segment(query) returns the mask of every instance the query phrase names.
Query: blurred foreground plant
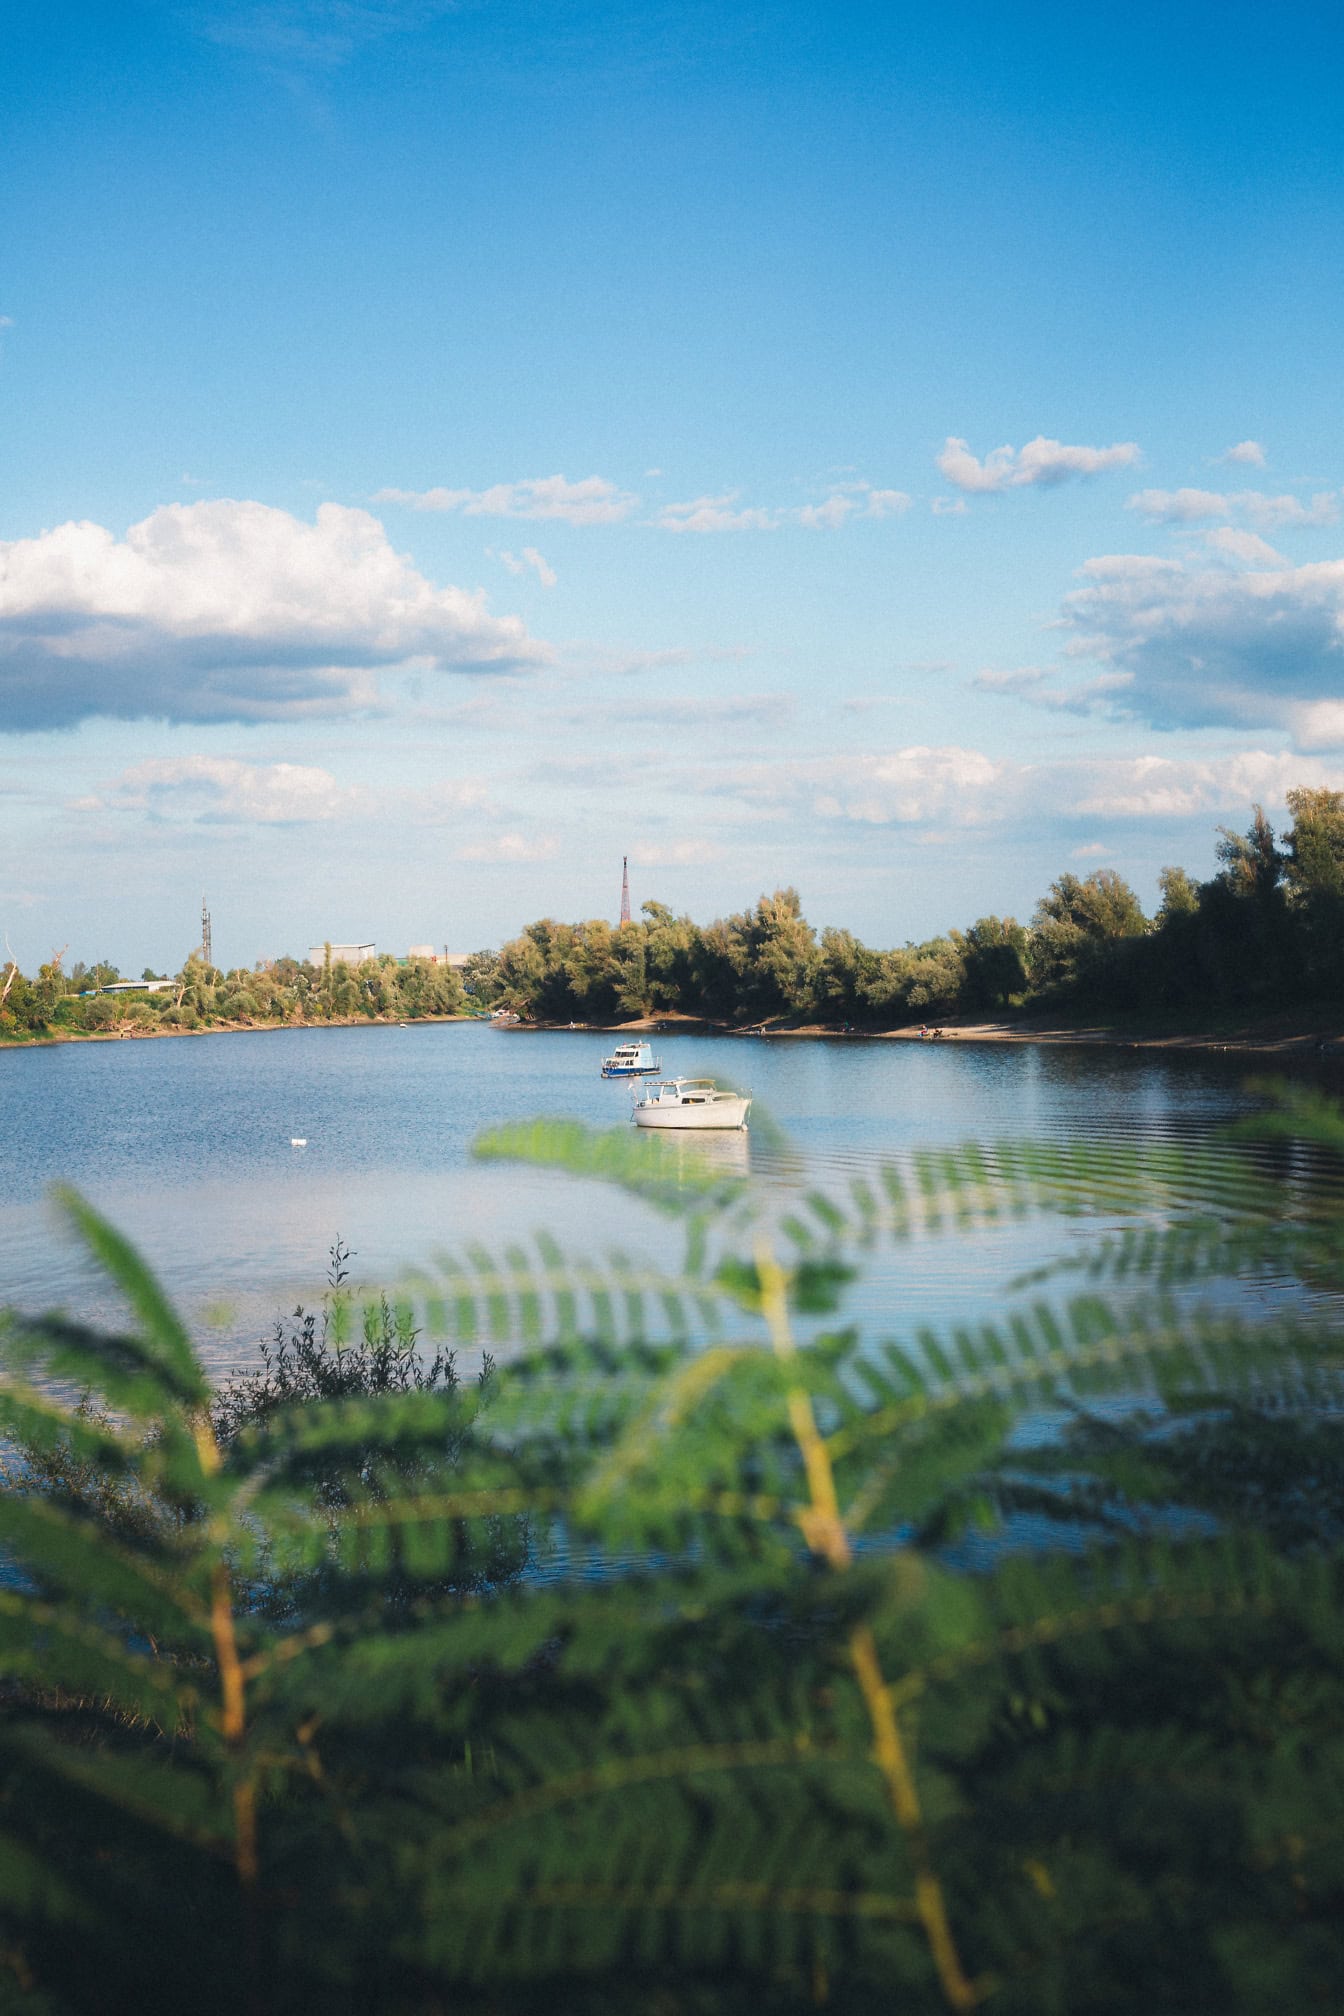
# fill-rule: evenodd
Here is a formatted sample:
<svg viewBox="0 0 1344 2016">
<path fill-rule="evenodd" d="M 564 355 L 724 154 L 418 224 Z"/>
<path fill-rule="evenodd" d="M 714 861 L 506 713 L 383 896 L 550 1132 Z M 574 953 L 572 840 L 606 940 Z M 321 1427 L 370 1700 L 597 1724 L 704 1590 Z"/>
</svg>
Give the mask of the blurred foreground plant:
<svg viewBox="0 0 1344 2016">
<path fill-rule="evenodd" d="M 598 1174 L 685 1219 L 685 1263 L 671 1271 L 565 1260 L 549 1241 L 449 1260 L 366 1340 L 395 1354 L 418 1322 L 449 1345 L 515 1353 L 486 1391 L 409 1371 L 372 1391 L 286 1389 L 244 1418 L 211 1394 L 185 1332 L 138 1257 L 76 1197 L 64 1208 L 129 1305 L 127 1333 L 108 1337 L 55 1317 L 6 1319 L 3 1423 L 44 1487 L 0 1491 L 0 1527 L 14 1571 L 0 1593 L 0 1914 L 13 2008 L 534 2012 L 925 2011 L 1261 2011 L 1344 2005 L 1344 1655 L 1339 1458 L 1341 1220 L 1282 1214 L 1260 1163 L 1159 1152 L 1010 1147 L 921 1156 L 840 1198 L 812 1196 L 771 1232 L 731 1173 L 673 1182 L 659 1142 L 540 1124 L 491 1136 L 478 1149 Z M 1035 1210 L 1133 1215 L 996 1323 L 892 1342 L 838 1322 L 864 1249 Z M 1256 1321 L 1219 1290 L 1270 1269 L 1319 1291 Z"/>
</svg>

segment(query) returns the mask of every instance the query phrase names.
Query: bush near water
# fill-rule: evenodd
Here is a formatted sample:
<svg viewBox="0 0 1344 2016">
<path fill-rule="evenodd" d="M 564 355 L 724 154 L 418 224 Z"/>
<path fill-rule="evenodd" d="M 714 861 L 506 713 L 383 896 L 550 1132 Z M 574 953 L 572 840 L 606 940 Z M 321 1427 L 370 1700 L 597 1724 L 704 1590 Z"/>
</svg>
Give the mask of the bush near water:
<svg viewBox="0 0 1344 2016">
<path fill-rule="evenodd" d="M 117 1333 L 13 1311 L 0 1323 L 0 1419 L 12 1455 L 0 1507 L 0 2009 L 38 2016 L 174 2011 L 381 2016 L 889 2016 L 983 2009 L 1013 2016 L 1251 2016 L 1344 2008 L 1344 1216 L 1334 1191 L 1307 1217 L 1268 1152 L 1009 1144 L 917 1155 L 765 1224 L 740 1179 L 661 1155 L 668 1143 L 544 1122 L 501 1128 L 476 1149 L 614 1182 L 682 1222 L 684 1257 L 661 1272 L 621 1256 L 567 1260 L 548 1239 L 447 1256 L 395 1305 L 353 1303 L 338 1247 L 325 1315 L 282 1324 L 256 1373 L 213 1395 L 189 1336 L 141 1260 L 72 1193 L 63 1208 L 128 1308 Z M 845 1312 L 849 1285 L 873 1247 L 1053 1211 L 1119 1224 L 980 1324 L 902 1335 L 898 1308 L 866 1335 Z M 1292 1139 L 1283 1160 L 1344 1154 L 1344 1115 L 1295 1094 L 1263 1123 Z M 457 1379 L 453 1351 L 507 1352 L 482 1382 Z"/>
<path fill-rule="evenodd" d="M 399 1020 L 505 1007 L 532 1021 L 603 1023 L 670 1012 L 735 1026 L 768 1020 L 870 1029 L 949 1018 L 1032 1012 L 1205 1020 L 1313 1006 L 1344 1008 L 1344 793 L 1305 788 L 1287 793 L 1292 822 L 1280 841 L 1258 806 L 1245 834 L 1221 829 L 1214 877 L 1200 883 L 1179 867 L 1162 871 L 1160 908 L 1150 920 L 1129 885 L 1113 870 L 1061 875 L 1037 906 L 1030 925 L 994 915 L 921 944 L 874 951 L 844 929 L 813 930 L 792 888 L 762 897 L 753 909 L 703 927 L 652 900 L 632 924 L 536 922 L 498 951 L 473 954 L 461 979 L 449 967 L 385 957 L 356 967 L 279 959 L 261 970 L 220 972 L 193 955 L 169 990 L 133 997 L 80 993 L 115 976 L 115 968 L 46 964 L 31 982 L 14 968 L 0 1013 L 0 1039 L 20 1040 L 58 1033 L 151 1033 L 157 1029 L 383 1019 Z"/>
</svg>

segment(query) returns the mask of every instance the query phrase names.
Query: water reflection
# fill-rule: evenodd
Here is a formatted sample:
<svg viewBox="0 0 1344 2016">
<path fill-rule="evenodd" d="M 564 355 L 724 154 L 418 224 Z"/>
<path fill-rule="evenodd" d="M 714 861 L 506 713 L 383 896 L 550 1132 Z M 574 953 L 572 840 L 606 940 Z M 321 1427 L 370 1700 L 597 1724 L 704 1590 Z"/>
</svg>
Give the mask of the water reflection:
<svg viewBox="0 0 1344 2016">
<path fill-rule="evenodd" d="M 651 1165 L 660 1176 L 699 1187 L 708 1177 L 745 1180 L 751 1172 L 750 1136 L 745 1128 L 719 1131 L 644 1132 L 640 1137 L 651 1152 Z"/>
<path fill-rule="evenodd" d="M 277 1312 L 320 1295 L 328 1246 L 339 1233 L 355 1249 L 358 1284 L 395 1283 L 407 1268 L 474 1241 L 496 1252 L 545 1225 L 568 1253 L 595 1257 L 616 1246 L 674 1266 L 679 1228 L 632 1196 L 550 1172 L 472 1161 L 469 1144 L 485 1128 L 538 1115 L 572 1116 L 594 1126 L 629 1126 L 629 1088 L 598 1075 L 610 1039 L 586 1032 L 513 1032 L 463 1025 L 247 1033 L 196 1039 L 0 1052 L 0 1112 L 9 1153 L 0 1161 L 0 1301 L 75 1309 L 95 1320 L 114 1320 L 117 1310 L 56 1225 L 45 1199 L 51 1182 L 72 1179 L 141 1246 L 173 1295 L 199 1325 L 214 1370 L 236 1363 Z M 783 1215 L 812 1187 L 839 1193 L 915 1146 L 1029 1138 L 1119 1144 L 1158 1141 L 1238 1155 L 1220 1131 L 1251 1109 L 1240 1060 L 1087 1049 L 812 1041 L 753 1044 L 747 1071 L 740 1040 L 670 1033 L 661 1038 L 667 1075 L 750 1077 L 756 1101 L 749 1134 L 650 1136 L 646 1146 L 689 1179 L 712 1172 L 745 1180 L 768 1213 Z M 875 1249 L 858 1313 L 886 1334 L 991 1313 L 1007 1279 L 1094 1238 L 1099 1226 L 1037 1219 Z M 1261 1149 L 1267 1181 L 1290 1180 L 1289 1207 L 1303 1213 L 1339 1199 L 1338 1169 L 1313 1152 L 1278 1145 Z"/>
</svg>

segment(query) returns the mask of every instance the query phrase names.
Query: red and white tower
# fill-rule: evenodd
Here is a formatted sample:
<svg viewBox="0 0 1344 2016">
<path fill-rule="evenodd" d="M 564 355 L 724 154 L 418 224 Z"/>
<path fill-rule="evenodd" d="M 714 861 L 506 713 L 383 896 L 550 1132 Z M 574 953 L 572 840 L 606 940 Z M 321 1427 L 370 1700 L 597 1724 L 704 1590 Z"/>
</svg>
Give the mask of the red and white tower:
<svg viewBox="0 0 1344 2016">
<path fill-rule="evenodd" d="M 630 897 L 628 875 L 628 857 L 623 855 L 623 868 L 620 913 L 620 925 L 631 923 Z"/>
</svg>

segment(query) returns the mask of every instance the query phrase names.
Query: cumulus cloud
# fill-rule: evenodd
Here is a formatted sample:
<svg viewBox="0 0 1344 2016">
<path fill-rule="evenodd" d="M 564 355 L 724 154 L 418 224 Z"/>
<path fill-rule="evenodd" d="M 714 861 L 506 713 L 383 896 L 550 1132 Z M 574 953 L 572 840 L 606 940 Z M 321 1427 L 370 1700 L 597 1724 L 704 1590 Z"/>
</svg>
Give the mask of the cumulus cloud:
<svg viewBox="0 0 1344 2016">
<path fill-rule="evenodd" d="M 380 489 L 373 497 L 374 503 L 393 503 L 424 512 L 459 512 L 467 516 L 491 516 L 511 519 L 560 521 L 574 526 L 616 523 L 626 519 L 638 504 L 639 498 L 596 475 L 573 482 L 560 475 L 495 484 L 483 490 L 435 488 L 419 492 L 393 488 Z"/>
<path fill-rule="evenodd" d="M 1071 810 L 1077 815 L 1112 820 L 1179 819 L 1241 812 L 1254 803 L 1281 804 L 1288 789 L 1305 784 L 1339 788 L 1344 770 L 1304 766 L 1302 757 L 1288 752 L 1255 750 L 1228 753 L 1213 759 L 1172 759 L 1148 756 L 1075 765 Z"/>
<path fill-rule="evenodd" d="M 1288 710 L 1288 722 L 1297 748 L 1307 752 L 1322 750 L 1344 750 L 1344 699 L 1327 699 L 1294 703 Z"/>
<path fill-rule="evenodd" d="M 329 772 L 316 767 L 281 763 L 258 765 L 234 759 L 194 755 L 176 759 L 152 759 L 133 766 L 92 795 L 75 801 L 72 809 L 95 811 L 138 811 L 155 818 L 200 823 L 294 824 L 327 821 L 346 816 L 366 805 L 366 794 L 355 788 L 340 786 Z"/>
<path fill-rule="evenodd" d="M 1120 554 L 1093 559 L 1081 570 L 1084 585 L 1065 598 L 1064 619 L 1074 632 L 1070 653 L 1100 661 L 1126 682 L 1115 691 L 1125 711 L 1160 727 L 1227 725 L 1282 728 L 1313 737 L 1309 746 L 1319 747 L 1344 682 L 1344 559 L 1295 567 L 1279 564 L 1240 572 L 1196 559 L 1184 561 Z"/>
<path fill-rule="evenodd" d="M 378 670 L 410 665 L 444 671 L 501 670 L 539 663 L 547 656 L 517 617 L 492 617 L 482 593 L 434 586 L 391 547 L 381 522 L 363 510 L 323 503 L 312 524 L 261 503 L 223 499 L 161 507 L 121 538 L 85 520 L 0 545 L 0 721 L 8 730 L 60 727 L 94 715 L 203 722 L 275 719 L 347 712 L 376 703 Z"/>
<path fill-rule="evenodd" d="M 1039 435 L 1018 450 L 1006 445 L 992 451 L 981 461 L 972 454 L 966 440 L 949 436 L 936 464 L 946 479 L 967 493 L 992 493 L 1023 486 L 1054 486 L 1078 476 L 1090 476 L 1112 468 L 1135 464 L 1141 455 L 1136 442 L 1117 443 L 1105 448 L 1068 444 Z"/>
<path fill-rule="evenodd" d="M 722 779 L 721 787 L 777 814 L 879 826 L 927 828 L 940 832 L 974 829 L 1039 831 L 1045 806 L 1051 823 L 1086 830 L 1077 840 L 1078 858 L 1111 851 L 1111 845 L 1085 835 L 1087 826 L 1238 819 L 1256 802 L 1279 808 L 1288 789 L 1302 784 L 1344 788 L 1344 761 L 1331 764 L 1281 750 L 1232 750 L 1200 757 L 1066 758 L 1030 763 L 995 758 L 980 750 L 951 746 L 846 754 L 809 763 L 759 763 Z"/>
<path fill-rule="evenodd" d="M 1336 493 L 1320 492 L 1307 501 L 1288 495 L 1272 496 L 1260 491 L 1225 493 L 1195 488 L 1182 488 L 1174 491 L 1147 489 L 1134 494 L 1127 501 L 1126 508 L 1137 511 L 1152 522 L 1191 526 L 1202 522 L 1239 520 L 1263 528 L 1317 526 L 1334 522 L 1339 517 L 1339 499 Z"/>
<path fill-rule="evenodd" d="M 1262 444 L 1252 439 L 1246 439 L 1228 448 L 1216 459 L 1222 463 L 1240 464 L 1264 467 L 1266 462 L 1266 455 Z"/>
<path fill-rule="evenodd" d="M 535 572 L 542 585 L 547 588 L 555 587 L 558 579 L 557 574 L 535 547 L 529 546 L 522 549 L 521 555 L 515 555 L 510 551 L 501 549 L 497 556 L 510 572 L 516 576 L 524 574 L 529 569 Z"/>
</svg>

